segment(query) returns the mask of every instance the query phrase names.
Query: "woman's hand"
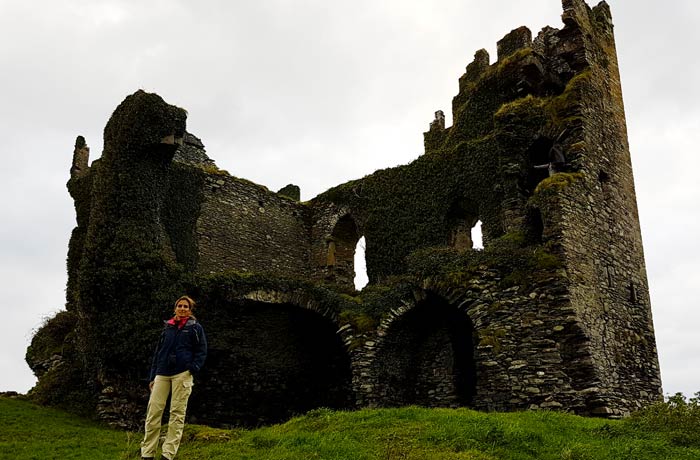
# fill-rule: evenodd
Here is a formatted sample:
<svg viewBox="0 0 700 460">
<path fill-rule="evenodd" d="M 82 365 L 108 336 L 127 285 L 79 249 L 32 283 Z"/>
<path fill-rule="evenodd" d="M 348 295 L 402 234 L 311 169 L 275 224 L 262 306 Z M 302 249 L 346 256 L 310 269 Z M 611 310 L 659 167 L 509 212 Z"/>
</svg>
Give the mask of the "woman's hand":
<svg viewBox="0 0 700 460">
<path fill-rule="evenodd" d="M 149 391 L 152 391 L 154 385 L 154 381 L 150 381 L 152 382 L 149 382 Z"/>
</svg>

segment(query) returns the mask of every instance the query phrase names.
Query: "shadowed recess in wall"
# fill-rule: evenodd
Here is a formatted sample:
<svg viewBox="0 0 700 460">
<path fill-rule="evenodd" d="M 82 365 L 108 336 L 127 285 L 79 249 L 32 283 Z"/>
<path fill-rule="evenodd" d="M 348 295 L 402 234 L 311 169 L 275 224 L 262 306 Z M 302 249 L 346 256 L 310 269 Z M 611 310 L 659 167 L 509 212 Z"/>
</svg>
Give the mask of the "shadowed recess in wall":
<svg viewBox="0 0 700 460">
<path fill-rule="evenodd" d="M 378 350 L 376 363 L 377 369 L 378 393 L 383 395 L 383 405 L 389 406 L 420 405 L 431 407 L 457 407 L 471 404 L 475 393 L 476 385 L 476 375 L 473 355 L 475 344 L 472 324 L 468 317 L 437 295 L 429 294 L 427 298 L 421 301 L 412 309 L 396 320 L 389 328 Z"/>
<path fill-rule="evenodd" d="M 290 304 L 274 304 L 240 299 L 227 307 L 229 314 L 208 325 L 208 334 L 210 338 L 210 354 L 207 365 L 201 376 L 201 390 L 194 395 L 191 409 L 192 417 L 200 423 L 218 424 L 225 420 L 251 426 L 282 421 L 315 408 L 326 407 L 337 409 L 349 408 L 353 405 L 349 358 L 338 335 L 334 324 L 319 314 Z"/>
</svg>

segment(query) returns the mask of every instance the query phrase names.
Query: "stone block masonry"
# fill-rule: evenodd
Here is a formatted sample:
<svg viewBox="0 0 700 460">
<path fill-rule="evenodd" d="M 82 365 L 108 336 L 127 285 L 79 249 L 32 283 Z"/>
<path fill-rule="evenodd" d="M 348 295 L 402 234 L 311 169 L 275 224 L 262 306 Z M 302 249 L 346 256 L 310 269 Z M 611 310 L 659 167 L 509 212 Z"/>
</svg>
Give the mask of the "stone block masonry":
<svg viewBox="0 0 700 460">
<path fill-rule="evenodd" d="M 258 185 L 226 175 L 210 175 L 205 179 L 202 205 L 196 228 L 196 235 L 199 257 L 197 271 L 201 273 L 213 273 L 228 270 L 252 273 L 269 273 L 281 276 L 294 276 L 307 277 L 309 273 L 309 252 L 310 244 L 308 207 L 286 197 L 277 195 Z"/>
</svg>

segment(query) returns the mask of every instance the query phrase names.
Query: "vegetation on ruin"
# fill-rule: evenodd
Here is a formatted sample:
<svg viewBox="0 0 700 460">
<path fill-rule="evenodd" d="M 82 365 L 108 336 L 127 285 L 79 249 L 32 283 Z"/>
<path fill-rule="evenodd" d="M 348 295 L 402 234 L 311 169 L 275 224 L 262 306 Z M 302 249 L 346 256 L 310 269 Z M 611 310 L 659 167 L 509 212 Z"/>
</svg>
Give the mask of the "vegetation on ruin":
<svg viewBox="0 0 700 460">
<path fill-rule="evenodd" d="M 139 91 L 128 97 L 117 107 L 105 128 L 105 145 L 98 174 L 92 179 L 90 221 L 84 243 L 85 252 L 79 261 L 71 261 L 80 274 L 76 293 L 69 293 L 69 299 L 79 299 L 78 307 L 81 317 L 81 332 L 79 336 L 89 367 L 98 363 L 108 363 L 107 370 L 120 374 L 133 372 L 133 362 L 147 364 L 159 325 L 152 322 L 170 309 L 170 303 L 180 292 L 185 268 L 165 246 L 159 219 L 163 213 L 159 204 L 167 193 L 175 195 L 172 201 L 179 205 L 179 210 L 166 210 L 164 219 L 181 219 L 182 234 L 191 232 L 194 216 L 185 224 L 192 208 L 185 201 L 198 199 L 198 195 L 185 199 L 177 199 L 184 194 L 181 186 L 171 183 L 170 189 L 162 186 L 168 182 L 170 160 L 176 147 L 160 144 L 162 137 L 184 133 L 186 113 L 183 109 L 167 104 L 157 95 Z M 129 322 L 123 321 L 124 307 L 128 306 Z M 130 344 L 128 352 L 116 353 L 126 343 Z M 182 250 L 177 241 L 173 245 L 176 252 Z M 144 375 L 130 375 L 134 382 Z M 177 180 L 191 180 L 191 176 L 181 177 Z M 146 333 L 133 334 L 134 330 Z"/>
<path fill-rule="evenodd" d="M 562 262 L 552 244 L 541 245 L 531 244 L 524 233 L 512 232 L 504 235 L 482 250 L 459 251 L 453 248 L 427 248 L 416 251 L 408 256 L 409 273 L 418 279 L 430 278 L 451 286 L 467 287 L 471 281 L 478 277 L 484 269 L 495 270 L 500 279 L 499 286 L 504 289 L 513 286 L 526 288 L 544 278 L 553 277 L 552 271 L 562 267 Z"/>
<path fill-rule="evenodd" d="M 490 254 L 450 255 L 451 250 L 434 250 L 430 248 L 448 246 L 449 234 L 457 219 L 475 216 L 482 221 L 484 235 L 493 240 L 503 236 L 499 223 L 503 211 L 500 207 L 506 194 L 505 187 L 514 187 L 526 179 L 533 165 L 527 149 L 538 136 L 544 136 L 554 141 L 568 126 L 573 134 L 581 118 L 580 111 L 581 92 L 590 82 L 591 70 L 583 70 L 568 81 L 557 95 L 517 97 L 511 90 L 521 78 L 520 70 L 526 61 L 535 59 L 531 49 L 522 49 L 488 68 L 476 81 L 465 87 L 455 99 L 454 123 L 440 146 L 432 146 L 429 153 L 406 165 L 378 171 L 371 175 L 335 187 L 320 195 L 313 201 L 328 201 L 349 207 L 356 221 L 362 222 L 362 230 L 367 242 L 367 267 L 370 281 L 383 283 L 387 277 L 404 273 L 417 263 L 420 256 L 443 259 L 449 258 L 466 266 L 466 273 L 476 266 L 488 263 L 490 258 L 501 259 L 497 249 Z M 558 190 L 580 178 L 580 173 L 566 173 L 544 180 L 538 190 Z M 574 134 L 567 136 L 572 145 L 567 160 L 574 166 L 586 145 Z M 530 255 L 544 259 L 535 264 L 527 263 L 527 269 L 544 265 L 555 266 L 557 261 L 548 255 L 550 248 L 543 248 L 539 253 Z M 511 285 L 523 284 L 527 278 L 509 270 Z M 505 181 L 500 188 L 492 188 L 494 175 Z"/>
<path fill-rule="evenodd" d="M 494 114 L 494 119 L 502 125 L 506 120 L 510 126 L 521 126 L 525 129 L 535 121 L 543 124 L 544 130 L 558 134 L 558 130 L 573 123 L 574 124 L 581 119 L 580 110 L 581 93 L 584 88 L 589 85 L 592 75 L 591 70 L 585 70 L 572 77 L 560 93 L 552 96 L 541 97 L 530 95 L 503 103 Z M 531 117 L 535 117 L 534 121 Z"/>
<path fill-rule="evenodd" d="M 504 413 L 482 413 L 466 409 L 428 409 L 413 407 L 394 409 L 367 409 L 351 412 L 317 409 L 285 423 L 256 429 L 219 429 L 196 425 L 186 425 L 179 456 L 195 460 L 219 458 L 257 460 L 335 459 L 340 460 L 496 460 L 618 460 L 697 459 L 700 455 L 700 436 L 697 429 L 700 413 L 697 395 L 688 401 L 679 394 L 667 402 L 657 404 L 622 421 L 587 418 L 547 411 Z M 37 406 L 27 401 L 0 397 L 0 423 L 4 427 L 0 439 L 0 458 L 20 460 L 37 458 L 54 459 L 110 459 L 127 460 L 138 459 L 140 434 L 113 430 L 58 410 Z"/>
<path fill-rule="evenodd" d="M 497 160 L 492 139 L 481 138 L 475 140 L 462 142 L 458 148 L 433 155 L 424 155 L 408 165 L 378 171 L 370 176 L 338 186 L 317 197 L 315 201 L 327 201 L 346 206 L 358 213 L 355 217 L 364 224 L 362 229 L 367 241 L 366 257 L 368 274 L 373 282 L 382 282 L 391 276 L 404 273 L 406 269 L 406 256 L 415 250 L 427 247 L 447 245 L 449 233 L 460 213 L 478 214 L 485 226 L 485 232 L 497 233 L 497 229 L 488 227 L 490 222 L 497 222 L 499 199 L 482 199 L 492 193 L 489 184 L 489 171 L 495 170 Z"/>
<path fill-rule="evenodd" d="M 299 292 L 303 293 L 305 297 L 318 303 L 330 312 L 337 315 L 349 304 L 348 296 L 339 294 L 329 288 L 298 278 L 283 278 L 273 275 L 261 273 L 228 271 L 207 275 L 197 276 L 185 290 L 197 299 L 202 308 L 206 306 L 213 308 L 220 307 L 225 308 L 232 301 L 252 291 L 267 291 L 284 293 Z M 218 313 L 209 310 L 208 314 Z"/>
<path fill-rule="evenodd" d="M 230 173 L 226 170 L 220 169 L 217 165 L 213 164 L 202 164 L 197 166 L 197 167 L 201 169 L 207 174 L 211 175 L 230 176 Z"/>
<path fill-rule="evenodd" d="M 583 173 L 570 173 L 560 172 L 562 173 L 557 173 L 545 179 L 536 186 L 535 193 L 538 194 L 547 191 L 552 192 L 550 191 L 560 190 L 570 185 L 579 180 L 583 179 Z"/>
<path fill-rule="evenodd" d="M 579 111 L 580 101 L 582 100 L 581 93 L 584 88 L 590 84 L 592 74 L 591 70 L 584 70 L 569 80 L 563 92 L 549 100 L 548 107 L 550 115 L 557 124 L 562 125 L 577 121 L 581 119 L 581 115 Z"/>
<path fill-rule="evenodd" d="M 82 371 L 82 365 L 77 349 L 76 325 L 78 316 L 72 311 L 61 311 L 51 318 L 46 319 L 43 326 L 36 332 L 26 352 L 26 362 L 33 364 L 32 369 L 40 378 L 29 394 L 34 402 L 57 407 L 71 411 L 77 414 L 88 415 L 93 410 L 96 399 L 92 397 L 87 378 Z M 53 359 L 60 359 L 61 364 L 57 366 Z"/>
</svg>

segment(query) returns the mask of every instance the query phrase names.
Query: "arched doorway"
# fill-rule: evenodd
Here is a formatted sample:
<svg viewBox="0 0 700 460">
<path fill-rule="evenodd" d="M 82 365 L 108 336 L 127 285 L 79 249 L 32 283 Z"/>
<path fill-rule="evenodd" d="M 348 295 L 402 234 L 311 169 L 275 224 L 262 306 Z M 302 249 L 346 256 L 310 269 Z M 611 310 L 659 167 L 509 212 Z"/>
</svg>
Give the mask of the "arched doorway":
<svg viewBox="0 0 700 460">
<path fill-rule="evenodd" d="M 376 359 L 379 405 L 388 406 L 420 405 L 430 407 L 444 407 L 467 406 L 472 404 L 476 387 L 476 375 L 474 361 L 474 333 L 470 319 L 440 296 L 430 293 L 427 297 L 391 324 L 387 330 Z"/>
<path fill-rule="evenodd" d="M 210 349 L 206 367 L 201 378 L 203 387 L 193 395 L 192 411 L 199 423 L 253 426 L 279 422 L 318 407 L 338 409 L 351 408 L 355 402 L 352 395 L 350 361 L 340 337 L 336 334 L 337 325 L 317 312 L 287 303 L 271 303 L 242 299 L 227 307 L 229 313 L 207 327 Z"/>
</svg>

